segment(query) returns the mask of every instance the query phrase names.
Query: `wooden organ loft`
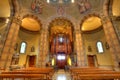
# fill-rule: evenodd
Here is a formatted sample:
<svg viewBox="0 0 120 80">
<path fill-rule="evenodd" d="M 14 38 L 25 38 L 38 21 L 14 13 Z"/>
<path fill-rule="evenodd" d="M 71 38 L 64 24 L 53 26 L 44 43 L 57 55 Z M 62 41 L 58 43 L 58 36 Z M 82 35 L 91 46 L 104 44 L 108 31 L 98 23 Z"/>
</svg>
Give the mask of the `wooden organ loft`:
<svg viewBox="0 0 120 80">
<path fill-rule="evenodd" d="M 70 39 L 69 35 L 63 34 L 59 34 L 61 33 L 54 35 L 52 38 L 50 45 L 51 52 L 52 56 L 56 56 L 55 60 L 56 64 L 55 62 L 56 66 L 58 66 L 58 68 L 63 68 L 66 66 L 64 65 L 69 65 L 68 58 L 70 58 L 70 54 L 71 54 L 73 50 L 71 49 L 73 49 L 72 42 Z"/>
</svg>

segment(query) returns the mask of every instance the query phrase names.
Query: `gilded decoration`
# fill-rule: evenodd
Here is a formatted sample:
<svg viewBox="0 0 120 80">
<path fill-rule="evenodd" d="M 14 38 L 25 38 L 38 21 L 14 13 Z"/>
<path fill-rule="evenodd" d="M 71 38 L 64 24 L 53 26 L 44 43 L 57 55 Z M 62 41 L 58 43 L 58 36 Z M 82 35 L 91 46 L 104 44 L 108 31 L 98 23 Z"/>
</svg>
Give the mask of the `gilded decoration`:
<svg viewBox="0 0 120 80">
<path fill-rule="evenodd" d="M 63 19 L 56 19 L 50 23 L 50 35 L 52 36 L 58 34 L 64 34 L 69 35 L 69 36 L 72 42 L 72 27 L 73 27 L 70 21 Z"/>
</svg>

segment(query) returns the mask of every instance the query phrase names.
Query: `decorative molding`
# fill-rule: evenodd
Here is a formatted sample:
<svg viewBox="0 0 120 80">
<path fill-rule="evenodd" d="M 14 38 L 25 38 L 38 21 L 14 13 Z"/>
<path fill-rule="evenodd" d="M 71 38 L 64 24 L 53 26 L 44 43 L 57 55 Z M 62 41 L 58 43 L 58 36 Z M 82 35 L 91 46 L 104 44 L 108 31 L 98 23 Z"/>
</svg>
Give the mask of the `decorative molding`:
<svg viewBox="0 0 120 80">
<path fill-rule="evenodd" d="M 106 22 L 110 21 L 110 17 L 108 16 L 102 16 L 102 23 L 105 24 L 106 24 Z"/>
</svg>

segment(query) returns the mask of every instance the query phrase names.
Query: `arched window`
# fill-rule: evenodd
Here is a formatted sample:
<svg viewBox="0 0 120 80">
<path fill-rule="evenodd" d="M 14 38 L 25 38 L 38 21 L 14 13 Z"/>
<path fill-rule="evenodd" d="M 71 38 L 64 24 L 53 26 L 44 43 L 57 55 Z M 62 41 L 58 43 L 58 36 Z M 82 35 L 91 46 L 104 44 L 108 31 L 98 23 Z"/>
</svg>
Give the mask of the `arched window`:
<svg viewBox="0 0 120 80">
<path fill-rule="evenodd" d="M 97 46 L 98 53 L 103 53 L 104 52 L 102 42 L 98 41 L 96 46 Z"/>
<path fill-rule="evenodd" d="M 26 42 L 22 42 L 20 48 L 20 53 L 25 53 L 27 44 Z"/>
</svg>

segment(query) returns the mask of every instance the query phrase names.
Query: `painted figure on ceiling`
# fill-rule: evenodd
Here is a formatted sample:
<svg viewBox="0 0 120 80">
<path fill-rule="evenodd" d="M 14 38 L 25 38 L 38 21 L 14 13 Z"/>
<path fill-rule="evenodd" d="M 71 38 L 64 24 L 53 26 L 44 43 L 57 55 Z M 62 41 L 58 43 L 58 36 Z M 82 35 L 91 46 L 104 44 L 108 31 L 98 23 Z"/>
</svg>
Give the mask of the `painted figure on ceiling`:
<svg viewBox="0 0 120 80">
<path fill-rule="evenodd" d="M 78 6 L 80 13 L 83 13 L 90 9 L 91 9 L 91 5 L 89 1 L 87 0 L 80 0 L 82 1 L 78 2 Z"/>
<path fill-rule="evenodd" d="M 37 13 L 41 14 L 42 12 L 42 7 L 43 9 L 42 3 L 38 0 L 33 0 L 32 3 L 31 7 L 33 11 L 35 11 Z"/>
</svg>

